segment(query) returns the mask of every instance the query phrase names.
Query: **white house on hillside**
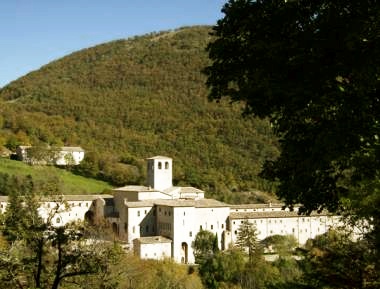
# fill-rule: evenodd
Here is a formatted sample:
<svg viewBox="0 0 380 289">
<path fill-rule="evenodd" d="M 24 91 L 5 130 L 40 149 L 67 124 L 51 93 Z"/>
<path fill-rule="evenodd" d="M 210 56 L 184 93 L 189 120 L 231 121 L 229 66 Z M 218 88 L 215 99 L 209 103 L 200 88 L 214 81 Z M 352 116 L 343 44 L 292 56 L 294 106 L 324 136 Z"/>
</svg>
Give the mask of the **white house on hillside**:
<svg viewBox="0 0 380 289">
<path fill-rule="evenodd" d="M 81 147 L 60 147 L 56 148 L 48 147 L 43 147 L 39 148 L 30 146 L 19 146 L 16 150 L 17 155 L 19 160 L 31 164 L 38 164 L 42 165 L 46 164 L 63 165 L 79 165 L 84 158 L 85 152 Z"/>
</svg>

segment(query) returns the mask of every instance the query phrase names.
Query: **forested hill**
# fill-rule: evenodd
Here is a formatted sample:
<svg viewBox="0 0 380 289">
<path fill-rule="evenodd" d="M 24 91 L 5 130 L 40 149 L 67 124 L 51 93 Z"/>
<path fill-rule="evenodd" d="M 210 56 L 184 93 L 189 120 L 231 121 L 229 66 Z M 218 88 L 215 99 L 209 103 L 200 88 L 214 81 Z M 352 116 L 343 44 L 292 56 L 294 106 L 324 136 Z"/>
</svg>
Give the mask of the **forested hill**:
<svg viewBox="0 0 380 289">
<path fill-rule="evenodd" d="M 82 146 L 87 152 L 87 159 L 78 170 L 82 174 L 107 179 L 117 185 L 128 183 L 143 183 L 145 171 L 144 158 L 156 155 L 165 155 L 174 158 L 176 183 L 192 185 L 225 194 L 223 200 L 228 200 L 228 192 L 254 190 L 272 190 L 272 185 L 257 177 L 264 160 L 277 157 L 276 141 L 267 122 L 253 118 L 243 119 L 240 114 L 240 107 L 226 103 L 208 102 L 204 76 L 201 71 L 209 62 L 204 48 L 210 40 L 209 27 L 189 27 L 166 32 L 154 33 L 125 40 L 119 40 L 82 50 L 50 63 L 35 71 L 17 80 L 0 90 L 0 145 L 13 149 L 19 144 L 41 144 Z"/>
</svg>

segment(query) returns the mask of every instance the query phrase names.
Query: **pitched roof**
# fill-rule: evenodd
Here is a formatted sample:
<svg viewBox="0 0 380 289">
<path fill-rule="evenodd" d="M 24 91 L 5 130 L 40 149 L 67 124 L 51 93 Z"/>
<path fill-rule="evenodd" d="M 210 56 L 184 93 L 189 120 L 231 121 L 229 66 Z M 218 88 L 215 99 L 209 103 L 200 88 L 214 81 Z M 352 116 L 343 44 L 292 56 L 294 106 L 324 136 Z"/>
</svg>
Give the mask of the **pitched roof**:
<svg viewBox="0 0 380 289">
<path fill-rule="evenodd" d="M 174 199 L 172 200 L 154 200 L 154 203 L 157 205 L 173 207 L 193 207 L 200 208 L 229 207 L 229 205 L 213 199 L 196 199 L 198 200 L 190 199 L 192 200 L 184 199 Z"/>
<path fill-rule="evenodd" d="M 153 159 L 165 159 L 172 160 L 172 158 L 164 156 L 156 156 L 152 157 L 146 159 L 148 160 Z"/>
<path fill-rule="evenodd" d="M 309 215 L 299 215 L 297 211 L 289 211 L 281 210 L 283 211 L 253 212 L 230 212 L 230 219 L 251 219 L 272 218 L 280 218 L 301 217 L 308 217 L 310 216 L 315 217 L 331 215 L 326 211 L 324 211 L 320 213 L 314 212 Z"/>
<path fill-rule="evenodd" d="M 165 243 L 172 243 L 172 240 L 164 237 L 162 236 L 151 236 L 147 237 L 141 237 L 137 239 L 141 244 L 148 244 Z"/>
</svg>

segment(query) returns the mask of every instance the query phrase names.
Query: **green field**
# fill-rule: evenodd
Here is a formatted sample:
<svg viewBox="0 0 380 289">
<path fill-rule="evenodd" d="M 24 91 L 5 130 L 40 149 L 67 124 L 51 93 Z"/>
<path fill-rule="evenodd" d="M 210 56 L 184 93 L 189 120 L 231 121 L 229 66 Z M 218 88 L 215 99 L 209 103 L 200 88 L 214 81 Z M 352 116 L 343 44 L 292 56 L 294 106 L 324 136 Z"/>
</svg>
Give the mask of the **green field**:
<svg viewBox="0 0 380 289">
<path fill-rule="evenodd" d="M 19 161 L 11 160 L 3 158 L 0 158 L 0 173 L 6 173 L 10 175 L 30 175 L 36 180 L 42 180 L 50 178 L 57 178 L 61 185 L 62 190 L 61 194 L 94 194 L 101 193 L 106 190 L 113 188 L 109 184 L 105 182 L 87 178 L 81 176 L 75 175 L 68 171 L 51 166 L 31 166 Z"/>
</svg>

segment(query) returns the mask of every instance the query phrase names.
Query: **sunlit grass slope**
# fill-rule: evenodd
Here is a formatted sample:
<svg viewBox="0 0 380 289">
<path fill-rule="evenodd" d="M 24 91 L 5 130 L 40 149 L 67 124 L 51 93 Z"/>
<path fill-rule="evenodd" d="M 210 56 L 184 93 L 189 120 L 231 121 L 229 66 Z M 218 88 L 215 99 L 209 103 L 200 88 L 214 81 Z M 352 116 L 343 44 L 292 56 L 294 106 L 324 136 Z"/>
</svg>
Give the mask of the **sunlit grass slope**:
<svg viewBox="0 0 380 289">
<path fill-rule="evenodd" d="M 19 175 L 30 175 L 36 180 L 42 180 L 50 178 L 56 178 L 59 182 L 62 189 L 62 194 L 90 194 L 101 193 L 106 190 L 111 188 L 111 186 L 105 182 L 87 178 L 81 176 L 75 175 L 68 171 L 51 166 L 31 166 L 19 161 L 12 160 L 0 158 L 0 173 L 6 173 L 13 176 L 14 175 L 18 176 Z"/>
</svg>

